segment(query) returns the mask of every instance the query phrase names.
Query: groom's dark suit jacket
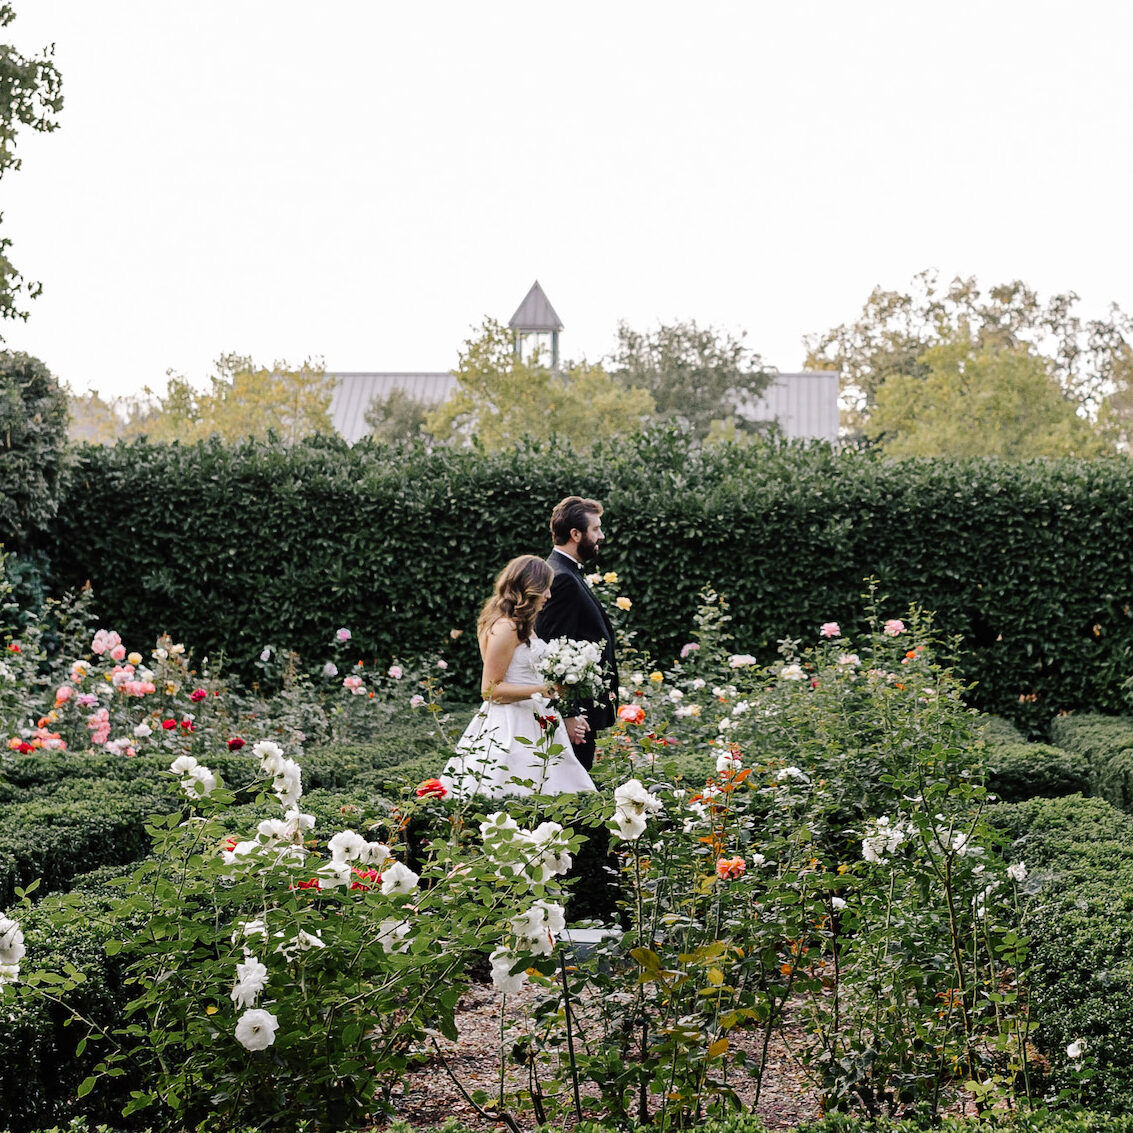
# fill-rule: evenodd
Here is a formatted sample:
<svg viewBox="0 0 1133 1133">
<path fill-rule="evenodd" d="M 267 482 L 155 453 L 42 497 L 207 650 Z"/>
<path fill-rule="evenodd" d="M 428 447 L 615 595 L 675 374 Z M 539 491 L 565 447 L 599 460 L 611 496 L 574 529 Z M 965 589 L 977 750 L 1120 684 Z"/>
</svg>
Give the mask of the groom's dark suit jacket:
<svg viewBox="0 0 1133 1133">
<path fill-rule="evenodd" d="M 599 701 L 584 701 L 582 707 L 593 730 L 610 727 L 615 721 L 618 685 L 614 630 L 604 610 L 586 582 L 582 567 L 567 556 L 553 551 L 547 560 L 554 573 L 550 597 L 537 618 L 535 629 L 539 638 L 546 641 L 561 637 L 601 643 L 603 647 L 603 665 L 607 681 L 607 695 Z"/>
</svg>

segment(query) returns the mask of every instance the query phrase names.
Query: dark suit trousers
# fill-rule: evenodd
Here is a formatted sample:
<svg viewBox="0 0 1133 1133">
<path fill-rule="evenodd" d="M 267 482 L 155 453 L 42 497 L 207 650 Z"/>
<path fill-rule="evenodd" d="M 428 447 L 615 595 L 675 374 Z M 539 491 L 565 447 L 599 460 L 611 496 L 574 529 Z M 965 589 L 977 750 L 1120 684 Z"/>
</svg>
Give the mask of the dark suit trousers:
<svg viewBox="0 0 1133 1133">
<path fill-rule="evenodd" d="M 587 771 L 591 770 L 594 762 L 596 746 L 596 732 L 592 730 L 587 733 L 584 743 L 578 744 L 572 744 L 575 756 Z"/>
</svg>

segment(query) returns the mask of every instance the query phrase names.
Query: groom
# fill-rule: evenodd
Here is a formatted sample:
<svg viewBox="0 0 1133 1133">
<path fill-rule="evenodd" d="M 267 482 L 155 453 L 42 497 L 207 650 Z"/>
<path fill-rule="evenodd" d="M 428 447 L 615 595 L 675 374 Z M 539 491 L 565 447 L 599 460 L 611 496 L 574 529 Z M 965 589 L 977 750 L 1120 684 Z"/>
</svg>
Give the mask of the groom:
<svg viewBox="0 0 1133 1133">
<path fill-rule="evenodd" d="M 614 632 L 605 612 L 586 581 L 584 564 L 595 559 L 604 535 L 601 527 L 602 505 L 599 501 L 570 495 L 555 506 L 549 521 L 555 546 L 547 560 L 554 573 L 550 597 L 536 619 L 536 633 L 544 642 L 560 637 L 602 644 L 602 664 L 606 675 L 607 691 L 598 701 L 583 701 L 581 715 L 563 720 L 576 756 L 588 771 L 592 768 L 598 731 L 614 724 L 618 684 Z"/>
</svg>

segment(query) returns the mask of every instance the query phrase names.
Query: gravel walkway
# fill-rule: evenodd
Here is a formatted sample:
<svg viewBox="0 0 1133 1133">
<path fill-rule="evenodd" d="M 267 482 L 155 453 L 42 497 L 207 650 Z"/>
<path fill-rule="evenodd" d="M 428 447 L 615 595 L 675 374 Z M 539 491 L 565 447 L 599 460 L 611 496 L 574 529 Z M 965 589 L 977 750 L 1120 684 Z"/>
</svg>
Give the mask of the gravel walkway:
<svg viewBox="0 0 1133 1133">
<path fill-rule="evenodd" d="M 445 1069 L 445 1062 L 469 1094 L 481 1089 L 494 1096 L 498 1089 L 501 998 L 490 985 L 477 984 L 462 998 L 457 1017 L 459 1041 L 454 1043 L 437 1036 L 444 1060 L 433 1053 L 424 1066 L 405 1077 L 401 1093 L 394 1097 L 397 1118 L 420 1127 L 436 1126 L 453 1117 L 468 1127 L 487 1130 L 499 1127 L 497 1122 L 483 1118 L 461 1094 Z M 789 1128 L 819 1116 L 817 1097 L 790 1056 L 783 1037 L 777 1034 L 772 1040 L 760 1100 L 753 1110 L 769 1129 Z M 523 1012 L 543 993 L 529 985 L 517 995 L 508 996 L 506 1031 L 509 1047 L 523 1034 Z M 729 1082 L 750 1109 L 754 1105 L 755 1083 L 741 1068 L 729 1075 Z M 751 1057 L 758 1058 L 759 1032 L 731 1032 L 732 1047 L 744 1049 Z M 509 1059 L 506 1070 L 508 1089 L 521 1088 L 526 1082 L 526 1070 Z M 589 1107 L 584 1090 L 583 1107 L 588 1116 L 600 1116 L 591 1097 Z M 536 1123 L 529 1109 L 518 1123 L 526 1130 Z M 787 1040 L 792 1036 L 788 1023 Z"/>
</svg>

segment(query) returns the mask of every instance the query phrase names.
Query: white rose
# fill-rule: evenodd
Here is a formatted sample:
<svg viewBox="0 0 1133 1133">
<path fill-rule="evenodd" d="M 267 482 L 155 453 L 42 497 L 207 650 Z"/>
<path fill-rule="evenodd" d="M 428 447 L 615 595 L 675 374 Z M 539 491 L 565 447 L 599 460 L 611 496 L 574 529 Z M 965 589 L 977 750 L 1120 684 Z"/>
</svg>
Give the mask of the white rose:
<svg viewBox="0 0 1133 1133">
<path fill-rule="evenodd" d="M 348 829 L 333 836 L 327 844 L 335 861 L 354 861 L 359 857 L 367 844 L 366 840 L 352 830 Z"/>
<path fill-rule="evenodd" d="M 253 956 L 247 956 L 244 962 L 237 964 L 237 979 L 229 995 L 238 1008 L 249 1008 L 267 983 L 267 968 Z"/>
<path fill-rule="evenodd" d="M 234 945 L 241 939 L 259 936 L 266 939 L 267 933 L 267 926 L 265 921 L 260 919 L 253 920 L 239 923 L 231 938 Z"/>
<path fill-rule="evenodd" d="M 247 1050 L 254 1051 L 262 1050 L 273 1044 L 278 1026 L 278 1020 L 271 1012 L 261 1009 L 249 1009 L 241 1016 L 235 1029 L 235 1037 Z"/>
<path fill-rule="evenodd" d="M 491 976 L 494 987 L 503 994 L 511 994 L 519 991 L 527 981 L 526 972 L 522 971 L 515 975 L 510 974 L 512 966 L 517 962 L 518 958 L 507 949 L 501 947 L 492 952 L 490 957 L 491 965 Z"/>
<path fill-rule="evenodd" d="M 217 777 L 211 770 L 201 764 L 189 769 L 188 775 L 181 781 L 181 787 L 190 798 L 203 798 L 208 796 L 218 785 Z"/>
<path fill-rule="evenodd" d="M 378 842 L 365 842 L 358 858 L 359 862 L 370 865 L 379 870 L 392 857 L 388 846 Z"/>
<path fill-rule="evenodd" d="M 376 942 L 388 953 L 398 952 L 402 953 L 408 950 L 409 944 L 403 940 L 410 933 L 410 926 L 408 920 L 391 918 L 382 921 L 378 927 Z"/>
<path fill-rule="evenodd" d="M 383 871 L 382 876 L 381 891 L 384 895 L 403 894 L 410 894 L 417 886 L 420 876 L 401 863 L 396 862 Z"/>
<path fill-rule="evenodd" d="M 337 859 L 326 863 L 317 870 L 323 888 L 349 887 L 353 880 L 353 874 L 351 862 Z"/>
<path fill-rule="evenodd" d="M 26 954 L 24 936 L 18 922 L 8 917 L 0 916 L 0 965 L 18 965 Z"/>
<path fill-rule="evenodd" d="M 618 809 L 614 812 L 613 820 L 617 825 L 616 833 L 619 838 L 630 841 L 638 839 L 646 828 L 646 818 Z"/>
</svg>

